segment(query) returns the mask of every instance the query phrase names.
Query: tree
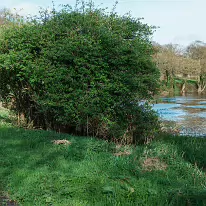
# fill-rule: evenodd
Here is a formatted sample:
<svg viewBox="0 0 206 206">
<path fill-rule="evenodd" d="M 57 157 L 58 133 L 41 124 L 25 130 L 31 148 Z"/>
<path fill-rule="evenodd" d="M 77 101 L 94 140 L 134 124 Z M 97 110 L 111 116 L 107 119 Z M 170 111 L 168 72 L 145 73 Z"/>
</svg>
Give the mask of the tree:
<svg viewBox="0 0 206 206">
<path fill-rule="evenodd" d="M 157 92 L 159 72 L 152 60 L 153 51 L 150 39 L 153 32 L 153 28 L 130 16 L 118 16 L 115 12 L 108 13 L 104 10 L 94 8 L 93 4 L 83 4 L 73 9 L 66 5 L 61 11 L 41 12 L 39 17 L 33 19 L 29 22 L 4 30 L 3 38 L 0 42 L 0 77 L 4 78 L 0 85 L 1 94 L 4 100 L 12 96 L 15 110 L 19 113 L 23 113 L 27 121 L 44 128 L 59 129 L 63 127 L 76 134 L 104 137 L 123 137 L 126 133 L 130 134 L 133 143 L 139 138 L 148 136 L 155 129 L 157 119 L 153 112 L 147 107 L 138 106 L 141 99 L 150 100 L 153 94 Z"/>
<path fill-rule="evenodd" d="M 176 81 L 181 82 L 178 80 L 181 80 L 182 87 L 181 90 L 183 93 L 185 90 L 185 83 L 189 80 L 194 80 L 198 81 L 198 77 L 200 76 L 201 71 L 201 67 L 199 60 L 190 58 L 192 57 L 182 55 L 183 51 L 177 48 L 180 48 L 176 45 L 167 45 L 165 46 L 159 47 L 154 56 L 154 59 L 159 68 L 161 72 L 161 80 L 166 83 L 167 88 L 175 88 Z"/>
<path fill-rule="evenodd" d="M 2 8 L 4 9 L 0 9 L 0 26 L 5 25 L 7 26 L 13 23 L 19 23 L 19 22 L 24 20 L 23 17 L 18 14 L 18 11 L 12 12 L 10 9 L 6 8 Z"/>
<path fill-rule="evenodd" d="M 187 55 L 191 58 L 195 60 L 198 60 L 200 65 L 201 65 L 201 71 L 199 76 L 197 85 L 198 87 L 198 93 L 202 93 L 205 90 L 206 86 L 206 43 L 199 41 L 195 41 L 194 43 L 190 44 L 187 48 Z"/>
<path fill-rule="evenodd" d="M 184 48 L 181 46 L 177 44 L 165 44 L 167 45 L 163 45 L 162 47 L 169 52 L 170 52 L 176 55 L 181 56 L 182 56 L 184 52 Z"/>
</svg>

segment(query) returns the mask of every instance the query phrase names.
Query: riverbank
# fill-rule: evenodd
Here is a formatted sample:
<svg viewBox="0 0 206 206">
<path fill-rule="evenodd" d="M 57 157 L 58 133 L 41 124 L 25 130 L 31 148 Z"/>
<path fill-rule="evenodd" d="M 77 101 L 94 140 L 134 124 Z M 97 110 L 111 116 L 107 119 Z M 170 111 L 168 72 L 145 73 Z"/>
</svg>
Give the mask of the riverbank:
<svg viewBox="0 0 206 206">
<path fill-rule="evenodd" d="M 160 205 L 206 205 L 206 175 L 205 171 L 206 165 L 206 139 L 199 138 L 181 137 L 160 134 L 158 138 L 149 144 L 135 147 L 131 146 L 116 145 L 105 141 L 92 138 L 79 137 L 47 131 L 26 130 L 13 126 L 7 115 L 7 111 L 1 111 L 0 116 L 1 123 L 0 132 L 0 166 L 1 187 L 8 195 L 11 199 L 17 201 L 19 205 L 27 206 L 32 205 L 76 206 L 97 205 L 126 205 L 130 206 L 135 205 L 143 205 L 147 206 Z M 53 141 L 55 140 L 68 140 L 63 142 Z"/>
</svg>

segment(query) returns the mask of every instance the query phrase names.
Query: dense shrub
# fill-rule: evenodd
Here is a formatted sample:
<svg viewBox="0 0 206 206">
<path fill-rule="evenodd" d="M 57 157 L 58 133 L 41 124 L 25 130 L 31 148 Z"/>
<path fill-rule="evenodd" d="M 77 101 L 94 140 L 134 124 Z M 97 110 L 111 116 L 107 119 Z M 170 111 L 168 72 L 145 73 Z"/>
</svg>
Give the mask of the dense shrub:
<svg viewBox="0 0 206 206">
<path fill-rule="evenodd" d="M 82 4 L 74 9 L 66 5 L 61 11 L 41 12 L 39 17 L 34 18 L 26 23 L 17 25 L 11 28 L 4 29 L 0 44 L 0 76 L 1 80 L 0 89 L 3 100 L 11 99 L 17 112 L 24 115 L 28 123 L 45 128 L 60 130 L 83 135 L 91 135 L 105 138 L 112 137 L 122 137 L 128 130 L 133 131 L 140 136 L 144 135 L 149 128 L 145 122 L 152 121 L 156 115 L 151 115 L 150 109 L 142 110 L 138 103 L 141 99 L 149 100 L 157 90 L 159 73 L 152 60 L 152 46 L 150 42 L 150 38 L 153 32 L 153 27 L 143 24 L 140 19 L 135 19 L 128 15 L 120 16 L 113 12 L 109 13 L 101 9 L 96 9 L 91 5 Z"/>
</svg>

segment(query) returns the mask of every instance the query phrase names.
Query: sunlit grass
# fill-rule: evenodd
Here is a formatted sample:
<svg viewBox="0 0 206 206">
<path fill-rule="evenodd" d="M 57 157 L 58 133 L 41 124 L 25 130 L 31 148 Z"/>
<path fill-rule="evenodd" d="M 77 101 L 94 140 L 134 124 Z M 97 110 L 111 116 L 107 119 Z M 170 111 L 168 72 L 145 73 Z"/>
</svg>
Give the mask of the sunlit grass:
<svg viewBox="0 0 206 206">
<path fill-rule="evenodd" d="M 206 139 L 198 139 L 183 137 L 162 136 L 148 145 L 139 146 L 121 147 L 117 148 L 115 144 L 104 141 L 91 138 L 80 137 L 76 137 L 64 134 L 59 134 L 49 131 L 42 131 L 28 130 L 12 127 L 8 120 L 8 111 L 1 111 L 0 143 L 0 180 L 1 190 L 7 192 L 12 199 L 17 200 L 20 205 L 27 206 L 39 205 L 70 206 L 106 205 L 111 206 L 120 205 L 133 206 L 141 205 L 150 206 L 157 205 L 206 205 L 206 176 L 204 170 L 206 163 Z M 56 139 L 66 139 L 70 141 L 72 145 L 54 145 L 51 141 Z M 132 153 L 129 155 L 115 156 L 114 154 L 123 150 L 128 150 Z M 151 165 L 146 165 L 146 160 L 151 160 Z M 156 162 L 152 162 L 155 158 Z"/>
</svg>

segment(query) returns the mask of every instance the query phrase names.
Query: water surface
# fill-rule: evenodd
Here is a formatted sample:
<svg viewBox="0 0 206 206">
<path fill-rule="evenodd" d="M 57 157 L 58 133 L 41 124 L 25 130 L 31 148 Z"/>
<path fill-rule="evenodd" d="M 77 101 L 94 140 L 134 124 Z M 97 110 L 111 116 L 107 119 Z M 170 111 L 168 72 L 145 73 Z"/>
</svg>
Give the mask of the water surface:
<svg viewBox="0 0 206 206">
<path fill-rule="evenodd" d="M 170 121 L 174 121 L 180 130 L 181 135 L 186 135 L 201 136 L 206 137 L 206 96 L 196 95 L 186 95 L 188 96 L 183 96 L 167 97 L 159 98 L 161 99 L 161 103 L 155 104 L 153 105 L 153 109 L 158 112 L 158 113 L 163 121 L 165 120 Z"/>
</svg>

